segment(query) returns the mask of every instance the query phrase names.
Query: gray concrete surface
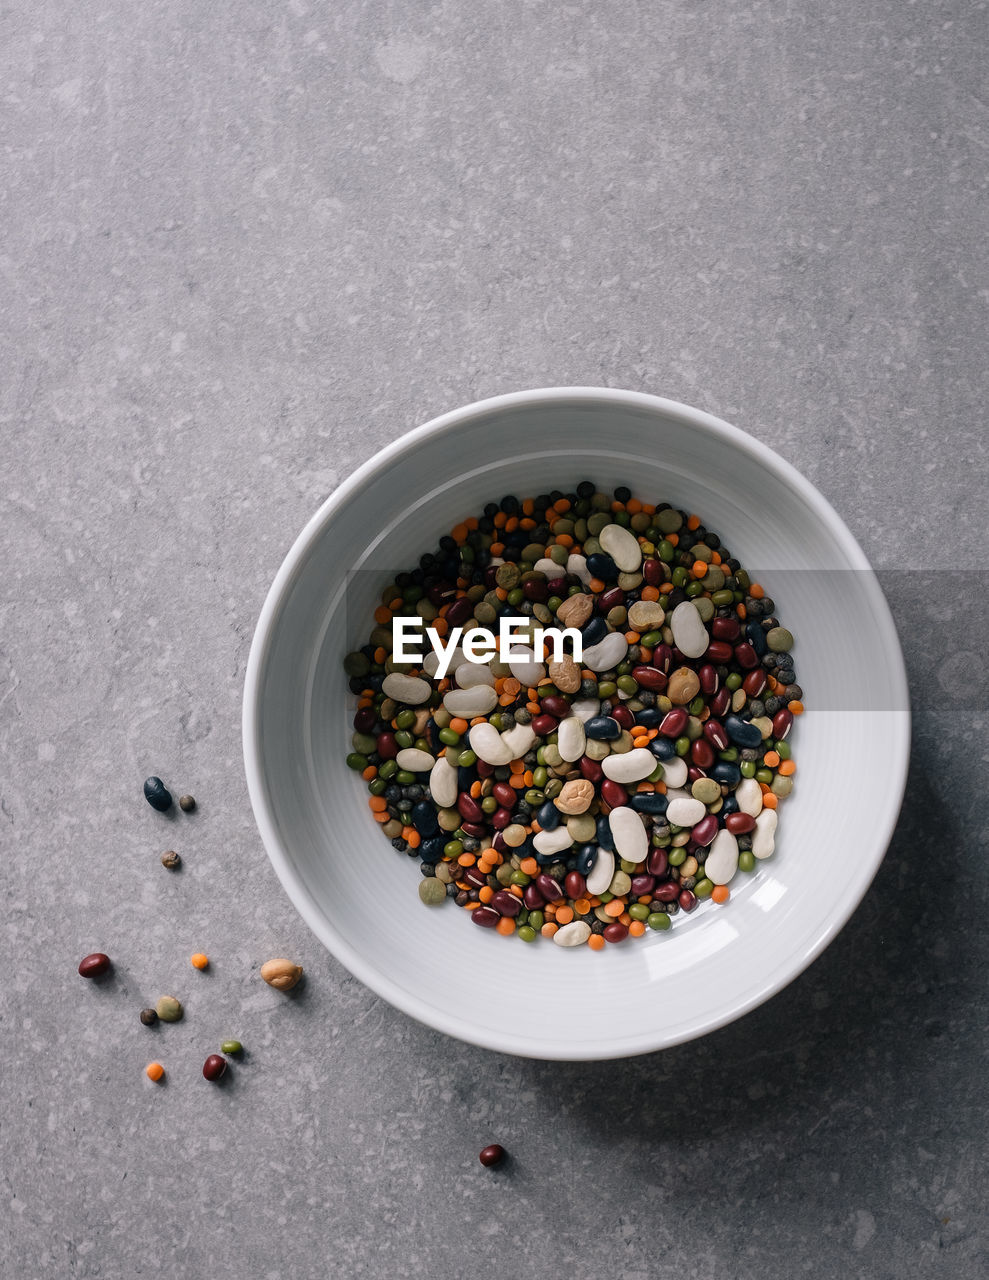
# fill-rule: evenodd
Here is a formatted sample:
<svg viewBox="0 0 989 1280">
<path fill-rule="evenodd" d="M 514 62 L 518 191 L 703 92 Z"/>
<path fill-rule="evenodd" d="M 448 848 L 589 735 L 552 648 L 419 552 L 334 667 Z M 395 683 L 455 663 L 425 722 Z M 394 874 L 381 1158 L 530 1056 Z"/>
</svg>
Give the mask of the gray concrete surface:
<svg viewBox="0 0 989 1280">
<path fill-rule="evenodd" d="M 4 897 L 0 1273 L 5 1277 L 410 1277 L 821 1278 L 974 1280 L 987 1274 L 985 631 L 971 607 L 985 592 L 987 14 L 985 4 L 775 0 L 367 3 L 11 0 L 0 13 L 3 83 L 0 482 L 0 866 Z M 653 390 L 720 413 L 781 452 L 825 492 L 886 576 L 912 676 L 917 742 L 907 802 L 892 849 L 862 908 L 824 957 L 774 1001 L 728 1029 L 662 1055 L 593 1066 L 538 1064 L 477 1051 L 422 1028 L 373 998 L 313 941 L 278 886 L 253 825 L 240 765 L 239 706 L 252 625 L 283 552 L 322 497 L 378 447 L 430 416 L 488 393 L 556 382 Z M 199 813 L 168 822 L 144 805 L 139 782 L 151 771 L 200 797 Z M 298 1001 L 267 992 L 255 970 L 272 953 L 299 958 L 310 978 Z M 204 1054 L 233 1033 L 250 1049 L 225 1089 L 198 1078 Z M 152 1033 L 138 1025 L 138 1008 L 168 989 L 188 997 L 187 1021 Z M 97 989 L 74 976 L 79 957 L 97 947 L 114 954 L 116 979 Z M 509 1168 L 483 1171 L 476 1151 L 495 1138 L 514 1154 Z M 141 1073 L 155 1055 L 170 1068 L 159 1091 Z M 157 863 L 168 844 L 186 858 L 178 876 Z M 206 976 L 187 967 L 200 946 L 215 958 Z"/>
</svg>

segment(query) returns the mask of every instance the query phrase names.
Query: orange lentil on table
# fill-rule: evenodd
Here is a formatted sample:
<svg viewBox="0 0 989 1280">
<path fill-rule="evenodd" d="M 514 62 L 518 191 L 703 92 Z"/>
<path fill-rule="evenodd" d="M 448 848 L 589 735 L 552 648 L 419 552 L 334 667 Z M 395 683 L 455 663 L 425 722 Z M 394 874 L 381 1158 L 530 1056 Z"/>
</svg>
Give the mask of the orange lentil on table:
<svg viewBox="0 0 989 1280">
<path fill-rule="evenodd" d="M 776 813 L 795 783 L 790 733 L 805 704 L 790 651 L 794 643 L 763 583 L 755 582 L 698 513 L 643 499 L 620 487 L 608 495 L 586 480 L 571 491 L 502 499 L 459 521 L 416 566 L 382 587 L 372 641 L 348 654 L 343 664 L 358 702 L 349 765 L 365 783 L 371 815 L 397 850 L 418 858 L 422 877 L 435 877 L 442 887 L 428 901 L 450 897 L 489 931 L 531 942 L 540 937 L 596 950 L 665 931 L 698 908 L 725 907 L 739 872 L 743 880 L 774 852 Z M 577 625 L 585 647 L 582 663 L 557 663 L 548 643 L 534 647 L 530 664 L 495 667 L 490 680 L 458 682 L 456 663 L 442 679 L 417 664 L 394 671 L 386 633 L 396 618 L 419 613 L 443 637 L 511 615 L 544 627 Z M 580 814 L 559 793 L 579 782 L 588 788 Z M 497 743 L 509 731 L 517 745 L 510 760 Z M 559 738 L 561 719 L 584 722 L 576 729 Z"/>
</svg>

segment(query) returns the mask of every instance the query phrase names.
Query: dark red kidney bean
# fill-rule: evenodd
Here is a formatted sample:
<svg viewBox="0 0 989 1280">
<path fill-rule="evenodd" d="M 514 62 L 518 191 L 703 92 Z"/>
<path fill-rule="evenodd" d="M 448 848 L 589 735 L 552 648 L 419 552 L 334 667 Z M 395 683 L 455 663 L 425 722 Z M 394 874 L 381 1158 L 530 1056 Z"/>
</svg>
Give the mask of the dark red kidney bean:
<svg viewBox="0 0 989 1280">
<path fill-rule="evenodd" d="M 711 632 L 715 640 L 732 642 L 737 639 L 741 630 L 739 622 L 733 618 L 717 618 L 712 621 Z"/>
<path fill-rule="evenodd" d="M 712 641 L 709 645 L 704 657 L 710 662 L 716 664 L 724 664 L 731 661 L 733 654 L 733 650 L 731 644 L 723 641 Z"/>
<path fill-rule="evenodd" d="M 761 666 L 748 671 L 742 683 L 742 689 L 751 698 L 758 698 L 765 689 L 767 684 L 767 674 Z"/>
<path fill-rule="evenodd" d="M 491 777 L 494 773 L 494 767 L 479 758 L 475 766 L 480 778 L 486 778 Z"/>
<path fill-rule="evenodd" d="M 474 923 L 485 928 L 496 928 L 499 922 L 502 918 L 498 912 L 489 906 L 480 906 L 471 913 L 471 918 Z"/>
<path fill-rule="evenodd" d="M 648 873 L 657 878 L 664 876 L 667 872 L 668 868 L 668 855 L 665 849 L 659 848 L 651 849 L 646 862 L 646 868 Z"/>
<path fill-rule="evenodd" d="M 688 769 L 688 780 L 691 784 L 699 779 L 707 776 L 705 770 L 695 765 L 691 765 Z"/>
<path fill-rule="evenodd" d="M 354 729 L 359 732 L 367 734 L 372 730 L 377 720 L 376 714 L 372 707 L 362 707 L 357 710 L 354 716 L 353 721 Z"/>
<path fill-rule="evenodd" d="M 496 577 L 498 565 L 493 565 L 486 568 L 484 576 L 485 585 L 489 590 L 493 590 L 497 587 Z"/>
<path fill-rule="evenodd" d="M 483 888 L 487 883 L 487 876 L 475 866 L 464 870 L 462 878 L 474 888 Z"/>
<path fill-rule="evenodd" d="M 474 604 L 468 597 L 463 597 L 454 601 L 449 607 L 445 616 L 448 627 L 462 626 L 473 616 Z"/>
<path fill-rule="evenodd" d="M 631 712 L 623 705 L 619 705 L 612 710 L 611 717 L 619 724 L 622 729 L 630 729 L 634 723 L 634 718 Z"/>
<path fill-rule="evenodd" d="M 497 831 L 502 831 L 512 823 L 512 811 L 506 807 L 499 807 L 491 817 L 491 824 Z"/>
<path fill-rule="evenodd" d="M 493 785 L 492 794 L 501 807 L 514 808 L 516 801 L 516 794 L 514 789 L 506 782 L 497 782 Z"/>
<path fill-rule="evenodd" d="M 603 776 L 603 771 L 599 762 L 593 760 L 589 757 L 583 756 L 578 763 L 579 771 L 584 778 L 593 782 L 599 782 Z"/>
<path fill-rule="evenodd" d="M 636 666 L 632 670 L 631 675 L 641 687 L 654 692 L 662 692 L 667 686 L 668 681 L 666 675 L 656 667 L 651 665 Z"/>
<path fill-rule="evenodd" d="M 389 732 L 384 732 L 379 735 L 376 744 L 376 751 L 382 760 L 392 759 L 396 757 L 399 749 L 397 742 L 393 733 Z"/>
<path fill-rule="evenodd" d="M 501 1162 L 505 1156 L 504 1148 L 499 1144 L 491 1144 L 482 1149 L 479 1155 L 479 1160 L 482 1165 L 486 1167 L 491 1167 Z"/>
<path fill-rule="evenodd" d="M 461 825 L 463 831 L 469 836 L 476 839 L 483 838 L 487 833 L 487 826 L 483 823 L 471 823 L 464 820 Z M 502 841 L 502 847 L 497 850 L 503 853 L 504 845 Z"/>
<path fill-rule="evenodd" d="M 704 723 L 702 731 L 705 738 L 719 751 L 727 750 L 729 744 L 729 740 L 724 727 L 719 720 L 712 717 Z"/>
<path fill-rule="evenodd" d="M 696 906 L 698 901 L 694 893 L 691 890 L 685 889 L 680 891 L 678 898 L 679 904 L 682 910 L 686 912 L 692 911 Z"/>
<path fill-rule="evenodd" d="M 535 884 L 530 883 L 523 890 L 523 896 L 522 900 L 526 908 L 530 910 L 534 910 L 541 909 L 545 904 L 545 899 L 543 895 Z"/>
<path fill-rule="evenodd" d="M 567 897 L 575 900 L 581 897 L 585 893 L 586 887 L 586 881 L 584 876 L 579 872 L 574 870 L 567 873 L 564 885 Z"/>
<path fill-rule="evenodd" d="M 507 890 L 500 890 L 493 895 L 489 904 L 503 916 L 516 917 L 522 909 L 522 900 Z"/>
<path fill-rule="evenodd" d="M 739 812 L 728 814 L 725 820 L 725 828 L 734 835 L 746 834 L 755 828 L 755 820 L 750 814 Z"/>
<path fill-rule="evenodd" d="M 736 644 L 733 651 L 736 662 L 745 669 L 750 670 L 759 665 L 759 659 L 753 647 L 747 642 Z"/>
<path fill-rule="evenodd" d="M 475 823 L 481 823 L 484 819 L 484 813 L 480 806 L 467 792 L 461 792 L 457 799 L 457 808 L 462 818 Z"/>
<path fill-rule="evenodd" d="M 613 809 L 627 804 L 628 796 L 626 790 L 619 784 L 611 779 L 605 778 L 601 784 L 600 790 L 602 799 Z"/>
<path fill-rule="evenodd" d="M 628 936 L 628 930 L 626 926 L 618 921 L 614 921 L 606 926 L 603 932 L 604 938 L 610 943 L 619 943 L 625 940 Z"/>
<path fill-rule="evenodd" d="M 562 886 L 554 879 L 546 873 L 540 873 L 536 878 L 535 882 L 536 886 L 547 902 L 554 902 L 564 897 L 564 892 Z"/>
<path fill-rule="evenodd" d="M 662 563 L 658 559 L 645 559 L 641 567 L 641 571 L 645 582 L 649 585 L 654 586 L 658 586 L 662 585 L 664 578 Z"/>
<path fill-rule="evenodd" d="M 533 718 L 531 722 L 531 726 L 534 732 L 540 736 L 547 736 L 556 730 L 558 722 L 553 716 L 547 715 L 540 715 Z"/>
<path fill-rule="evenodd" d="M 638 898 L 647 895 L 651 895 L 655 887 L 655 876 L 648 874 L 639 874 L 631 878 L 631 892 L 633 896 Z"/>
<path fill-rule="evenodd" d="M 606 614 L 614 607 L 625 605 L 625 592 L 618 586 L 602 593 L 598 599 L 597 606 L 600 612 Z"/>
<path fill-rule="evenodd" d="M 704 664 L 697 673 L 700 685 L 701 692 L 708 696 L 712 695 L 717 691 L 720 682 L 716 668 L 710 664 Z"/>
<path fill-rule="evenodd" d="M 523 595 L 530 601 L 541 602 L 546 600 L 548 596 L 548 588 L 546 580 L 541 578 L 526 579 L 522 584 Z"/>
<path fill-rule="evenodd" d="M 675 738 L 680 737 L 688 722 L 689 716 L 685 708 L 674 708 L 666 714 L 659 726 L 659 734 L 666 737 Z"/>
<path fill-rule="evenodd" d="M 773 719 L 773 733 L 776 738 L 783 740 L 788 736 L 793 723 L 793 714 L 786 707 L 777 712 Z"/>
<path fill-rule="evenodd" d="M 701 847 L 706 847 L 712 842 L 717 834 L 719 827 L 718 817 L 714 814 L 708 814 L 692 828 L 691 836 L 692 842 Z"/>
<path fill-rule="evenodd" d="M 651 665 L 668 675 L 672 664 L 673 658 L 671 647 L 663 643 L 653 648 L 652 660 Z"/>
<path fill-rule="evenodd" d="M 547 581 L 547 588 L 548 596 L 558 596 L 563 597 L 566 585 L 565 575 Z"/>
<path fill-rule="evenodd" d="M 202 1070 L 203 1077 L 210 1081 L 217 1081 L 223 1076 L 227 1068 L 227 1062 L 225 1058 L 218 1054 L 211 1054 L 205 1061 Z"/>
<path fill-rule="evenodd" d="M 541 711 L 546 714 L 555 717 L 558 721 L 570 715 L 570 705 L 564 698 L 554 695 L 549 695 L 542 698 L 540 702 Z"/>
<path fill-rule="evenodd" d="M 698 767 L 706 770 L 712 767 L 717 757 L 714 749 L 705 736 L 691 742 L 690 753 L 691 759 Z"/>
<path fill-rule="evenodd" d="M 451 584 L 447 582 L 441 582 L 434 585 L 427 590 L 427 596 L 431 603 L 438 608 L 454 599 L 455 593 L 455 587 Z"/>
<path fill-rule="evenodd" d="M 723 717 L 729 709 L 731 704 L 731 692 L 723 685 L 715 694 L 709 703 L 711 715 L 719 719 Z"/>
<path fill-rule="evenodd" d="M 105 953 L 93 953 L 88 955 L 79 963 L 78 970 L 80 976 L 91 979 L 101 976 L 109 971 L 111 964 L 110 958 Z"/>
<path fill-rule="evenodd" d="M 676 899 L 680 892 L 678 881 L 670 880 L 656 886 L 654 893 L 654 897 L 659 900 L 665 902 L 670 902 Z"/>
<path fill-rule="evenodd" d="M 504 854 L 508 847 L 505 842 L 501 832 L 497 831 L 494 835 L 492 842 L 492 846 L 496 852 Z M 463 828 L 468 834 L 472 833 Z"/>
</svg>

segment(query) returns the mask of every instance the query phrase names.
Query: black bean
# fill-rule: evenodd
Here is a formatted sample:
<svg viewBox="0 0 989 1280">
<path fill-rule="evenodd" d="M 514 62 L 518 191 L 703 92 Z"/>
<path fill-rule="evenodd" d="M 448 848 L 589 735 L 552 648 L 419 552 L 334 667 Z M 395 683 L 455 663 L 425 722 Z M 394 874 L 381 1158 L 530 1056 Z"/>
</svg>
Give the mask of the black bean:
<svg viewBox="0 0 989 1280">
<path fill-rule="evenodd" d="M 150 776 L 145 781 L 143 787 L 144 795 L 148 803 L 159 812 L 166 812 L 172 806 L 172 796 L 158 776 Z"/>
</svg>

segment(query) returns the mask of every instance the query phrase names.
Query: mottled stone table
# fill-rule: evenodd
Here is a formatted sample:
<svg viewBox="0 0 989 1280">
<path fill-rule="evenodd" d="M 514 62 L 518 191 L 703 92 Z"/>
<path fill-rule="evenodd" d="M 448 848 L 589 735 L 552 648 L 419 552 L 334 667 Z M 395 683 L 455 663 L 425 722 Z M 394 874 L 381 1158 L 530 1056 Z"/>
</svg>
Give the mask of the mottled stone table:
<svg viewBox="0 0 989 1280">
<path fill-rule="evenodd" d="M 3 80 L 0 690 L 0 863 L 6 908 L 2 1011 L 3 1277 L 348 1277 L 789 1280 L 792 1276 L 972 1280 L 986 1275 L 986 1083 L 985 528 L 987 32 L 985 5 L 722 0 L 380 3 L 13 0 L 0 15 Z M 563 383 L 623 386 L 678 397 L 731 419 L 802 469 L 840 511 L 884 576 L 914 687 L 915 749 L 906 806 L 888 858 L 860 910 L 823 958 L 777 998 L 732 1027 L 664 1054 L 599 1065 L 553 1065 L 498 1056 L 428 1031 L 374 998 L 316 944 L 280 889 L 254 828 L 242 774 L 238 716 L 250 635 L 268 584 L 297 530 L 337 482 L 381 445 L 440 411 L 501 390 Z M 200 797 L 198 813 L 163 821 L 142 802 L 139 781 L 153 771 Z M 310 980 L 294 1002 L 260 985 L 256 966 L 272 953 L 300 958 Z M 181 986 L 191 1010 L 181 1025 L 147 1032 L 136 1018 L 147 999 Z M 233 1033 L 249 1051 L 225 1088 L 199 1079 L 202 1056 Z M 99 946 L 114 953 L 116 978 L 97 989 L 74 976 L 79 956 Z M 500 1172 L 481 1169 L 476 1151 L 495 1138 L 514 1154 Z M 153 1055 L 170 1067 L 157 1091 L 141 1073 Z M 157 858 L 172 843 L 186 862 L 171 876 Z M 215 962 L 198 976 L 186 957 L 202 947 Z"/>
</svg>

